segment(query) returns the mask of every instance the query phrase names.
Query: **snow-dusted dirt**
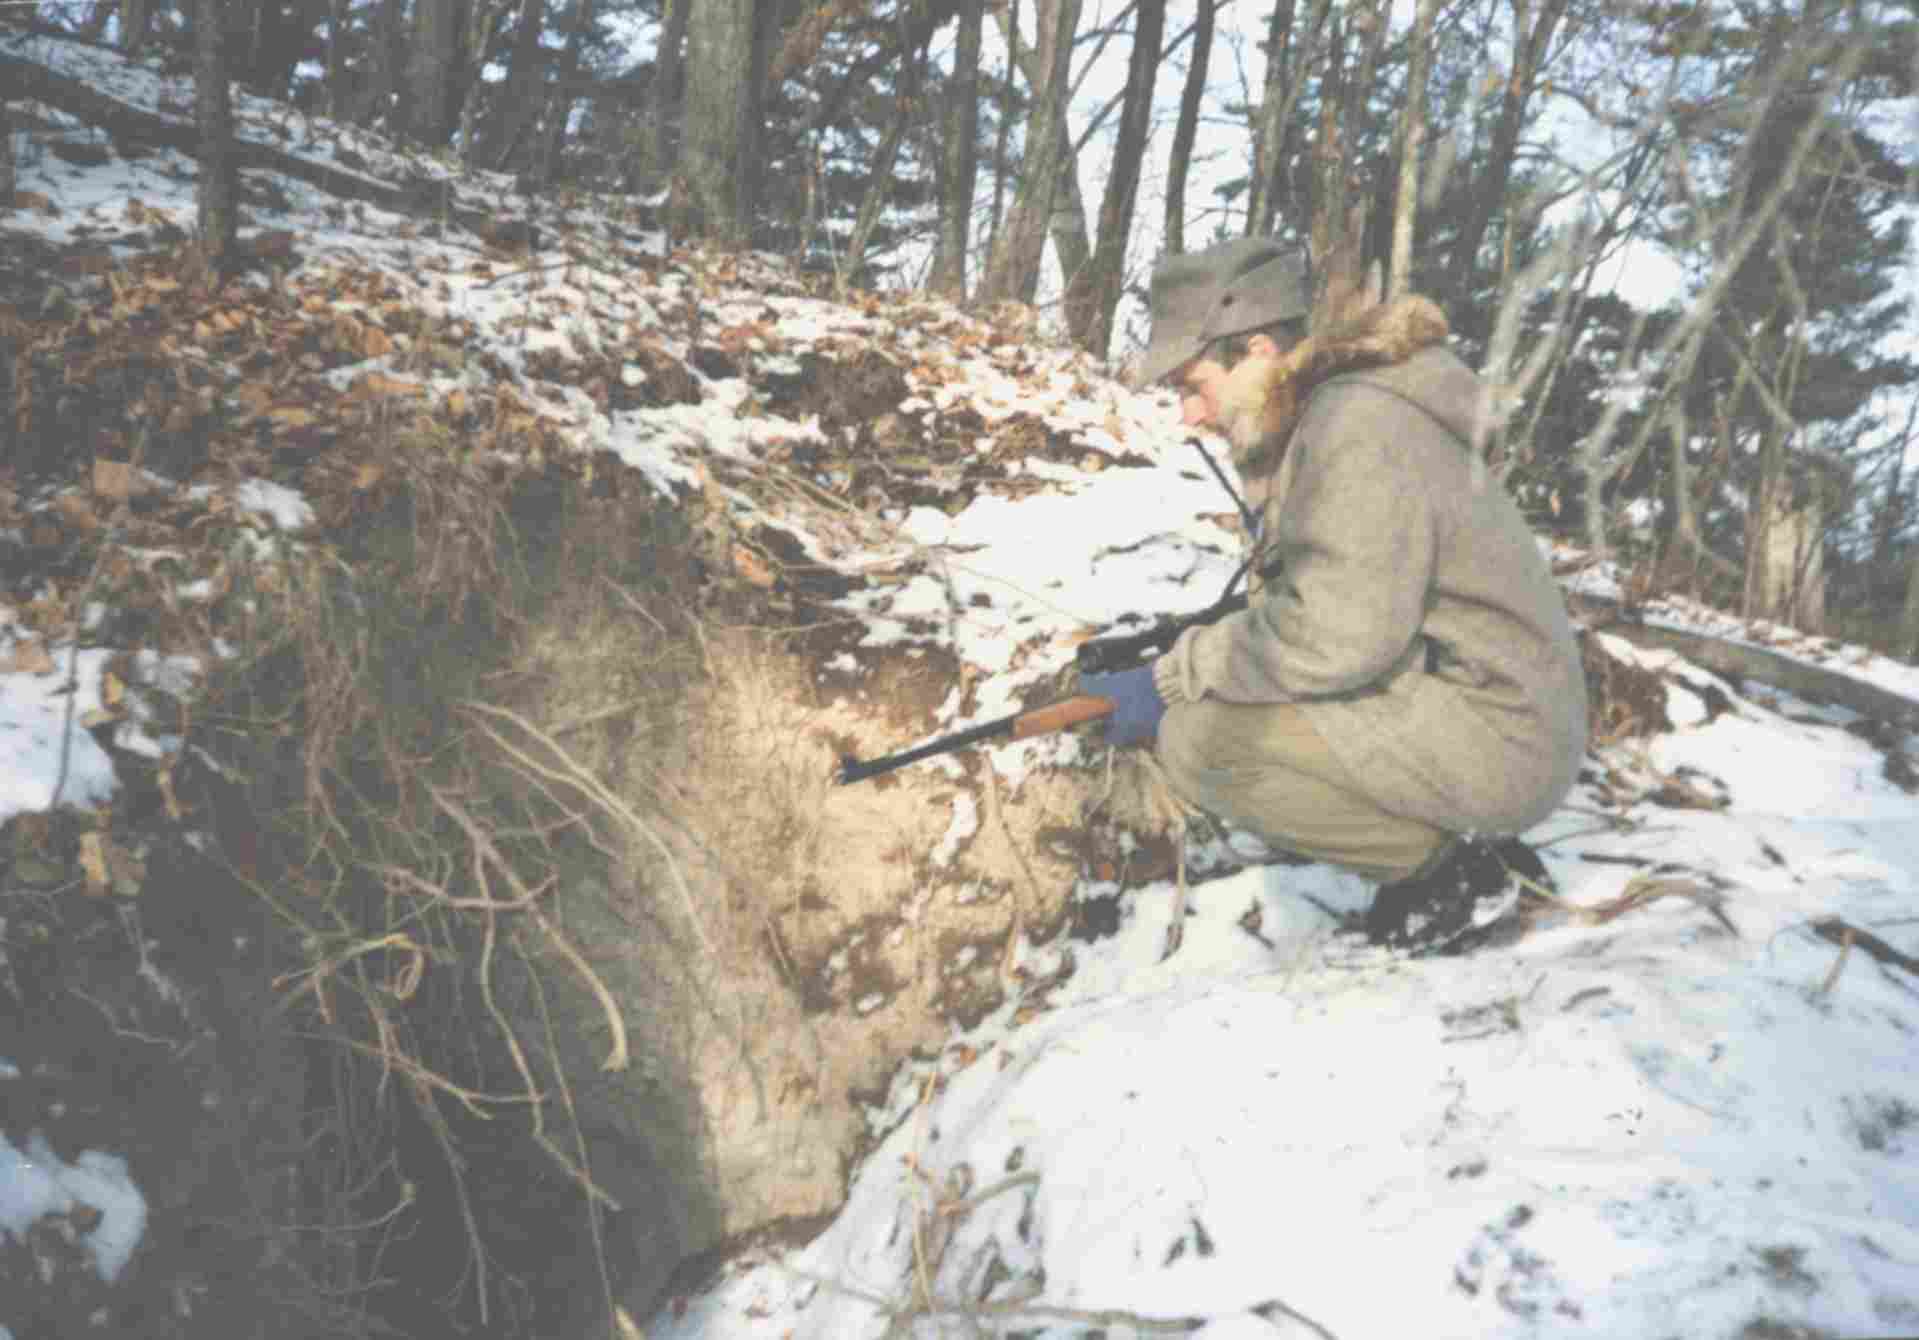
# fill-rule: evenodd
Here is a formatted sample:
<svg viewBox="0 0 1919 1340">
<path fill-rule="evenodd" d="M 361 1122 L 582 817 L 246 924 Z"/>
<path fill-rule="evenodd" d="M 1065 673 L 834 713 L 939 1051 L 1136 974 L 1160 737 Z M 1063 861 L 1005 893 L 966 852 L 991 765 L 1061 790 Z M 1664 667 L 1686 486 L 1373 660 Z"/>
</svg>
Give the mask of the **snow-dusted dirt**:
<svg viewBox="0 0 1919 1340">
<path fill-rule="evenodd" d="M 845 1340 L 907 1334 L 1292 1336 L 1846 1337 L 1919 1333 L 1919 973 L 1919 815 L 1848 713 L 1734 685 L 1678 658 L 1607 644 L 1667 676 L 1671 731 L 1603 750 L 1563 810 L 1534 832 L 1563 902 L 1516 945 L 1459 959 L 1398 959 L 1335 935 L 1329 911 L 1364 907 L 1370 888 L 1326 867 L 1261 866 L 1196 884 L 1182 949 L 1161 961 L 1172 887 L 1084 884 L 1078 897 L 1119 897 L 1119 930 L 1101 940 L 1022 946 L 1027 994 L 899 1075 L 842 1213 L 807 1245 L 744 1253 L 646 1325 L 654 1340 Z M 485 412 L 492 448 L 610 452 L 667 492 L 703 498 L 733 521 L 739 581 L 775 582 L 771 533 L 855 583 L 832 606 L 861 622 L 829 668 L 834 692 L 858 701 L 866 657 L 903 643 L 952 654 L 959 676 L 937 717 L 942 732 L 1002 715 L 1070 662 L 1074 639 L 1127 613 L 1198 609 L 1230 573 L 1239 544 L 1232 506 L 1183 440 L 1171 402 L 1126 391 L 1087 359 L 910 297 L 827 302 L 773 263 L 663 252 L 656 239 L 581 211 L 567 254 L 516 260 L 284 182 L 284 210 L 254 220 L 298 233 L 298 256 L 272 282 L 300 317 L 357 333 L 321 374 L 259 393 L 253 414 L 305 432 L 361 395 L 399 395 L 450 422 Z M 111 651 L 178 678 L 193 662 L 135 645 L 85 647 L 25 602 L 0 612 L 0 815 L 111 795 L 112 764 L 80 725 L 106 714 L 127 749 L 177 747 L 142 714 L 142 683 L 107 678 Z M 0 217 L 0 242 L 96 247 L 125 262 L 149 247 L 155 218 L 191 224 L 191 161 L 163 153 L 86 168 L 46 157 L 23 164 L 21 186 L 46 202 Z M 317 525 L 298 471 L 264 465 L 248 479 L 146 477 L 180 505 L 249 518 L 270 550 Z M 1919 698 L 1919 672 L 1857 650 L 1742 625 L 1674 600 L 1652 611 L 1661 622 L 1740 637 Z M 150 110 L 179 103 L 184 83 L 34 38 L 35 56 Z M 988 751 L 1003 786 L 1016 789 L 1030 769 L 1096 759 L 1092 737 L 1057 736 Z M 391 167 L 376 142 L 297 119 L 286 150 Z M 402 321 L 423 313 L 456 333 L 468 357 L 422 373 Z M 873 357 L 887 410 L 808 389 Z M 213 560 L 177 551 L 178 601 L 206 600 Z M 59 497 L 15 498 L 10 534 L 62 515 Z M 458 187 L 491 210 L 520 208 L 499 180 Z M 964 790 L 952 801 L 955 843 L 981 822 Z M 241 125 L 263 133 L 270 109 L 241 98 Z M 1614 589 L 1604 566 L 1582 571 L 1584 590 Z"/>
</svg>

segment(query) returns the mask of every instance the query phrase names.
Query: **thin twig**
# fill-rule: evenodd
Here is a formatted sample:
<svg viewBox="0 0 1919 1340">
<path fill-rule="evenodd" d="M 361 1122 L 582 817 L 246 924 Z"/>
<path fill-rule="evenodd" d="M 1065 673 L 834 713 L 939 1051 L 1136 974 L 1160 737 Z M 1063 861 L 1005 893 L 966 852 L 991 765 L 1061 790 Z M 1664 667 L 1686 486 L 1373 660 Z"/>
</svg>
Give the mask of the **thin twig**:
<svg viewBox="0 0 1919 1340">
<path fill-rule="evenodd" d="M 1846 926 L 1840 941 L 1840 951 L 1828 974 L 1818 989 L 1816 994 L 1823 996 L 1829 994 L 1838 980 L 1849 958 L 1856 936 L 1854 928 Z"/>
</svg>

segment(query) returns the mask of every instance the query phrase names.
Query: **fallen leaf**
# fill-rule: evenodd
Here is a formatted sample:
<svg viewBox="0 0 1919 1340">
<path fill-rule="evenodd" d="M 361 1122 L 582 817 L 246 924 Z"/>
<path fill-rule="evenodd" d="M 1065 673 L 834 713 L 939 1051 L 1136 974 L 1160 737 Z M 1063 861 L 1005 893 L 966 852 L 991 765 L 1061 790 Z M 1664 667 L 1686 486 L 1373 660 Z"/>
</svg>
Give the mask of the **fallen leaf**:
<svg viewBox="0 0 1919 1340">
<path fill-rule="evenodd" d="M 29 674 L 42 675 L 55 672 L 58 668 L 42 641 L 37 639 L 18 643 L 0 664 L 0 671 Z"/>
<path fill-rule="evenodd" d="M 762 589 L 771 588 L 778 579 L 761 557 L 745 546 L 736 543 L 733 548 L 733 563 L 736 571 L 751 584 Z"/>
<path fill-rule="evenodd" d="M 179 802 L 173 786 L 170 766 L 162 766 L 158 771 L 156 779 L 166 812 L 171 821 L 178 823 L 184 819 L 184 812 Z"/>
<path fill-rule="evenodd" d="M 51 508 L 59 518 L 75 529 L 90 534 L 100 529 L 103 524 L 93 508 L 86 499 L 76 493 L 65 493 L 55 499 Z"/>
<path fill-rule="evenodd" d="M 84 891 L 90 896 L 101 897 L 107 893 L 110 885 L 110 879 L 102 835 L 97 832 L 89 832 L 81 835 L 79 843 L 79 860 L 85 879 Z"/>
</svg>

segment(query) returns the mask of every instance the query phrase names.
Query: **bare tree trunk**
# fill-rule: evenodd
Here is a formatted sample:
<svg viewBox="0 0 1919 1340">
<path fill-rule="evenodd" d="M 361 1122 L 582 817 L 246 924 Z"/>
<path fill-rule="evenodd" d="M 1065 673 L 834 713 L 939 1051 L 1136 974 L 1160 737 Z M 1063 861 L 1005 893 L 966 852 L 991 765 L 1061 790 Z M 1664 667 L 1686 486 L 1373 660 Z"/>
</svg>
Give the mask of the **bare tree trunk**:
<svg viewBox="0 0 1919 1340">
<path fill-rule="evenodd" d="M 357 112 L 357 119 L 368 125 L 376 124 L 384 117 L 389 130 L 407 125 L 407 109 L 404 97 L 404 82 L 401 75 L 407 50 L 405 37 L 403 0 L 382 0 L 378 17 L 373 20 L 374 74 L 366 92 L 365 105 Z"/>
<path fill-rule="evenodd" d="M 122 10 L 123 21 L 122 44 L 125 54 L 130 58 L 138 57 L 142 52 L 149 35 L 151 16 L 151 0 L 126 0 Z"/>
<path fill-rule="evenodd" d="M 458 107 L 458 136 L 461 162 L 477 167 L 483 160 L 478 127 L 484 82 L 479 76 L 482 64 L 505 20 L 511 0 L 466 0 L 465 24 L 456 24 L 459 38 L 449 69 L 449 101 Z"/>
<path fill-rule="evenodd" d="M 566 137 L 584 56 L 585 41 L 595 22 L 594 0 L 575 0 L 569 22 L 567 43 L 562 53 L 551 96 L 547 101 L 541 144 L 524 176 L 528 185 L 537 186 L 552 181 L 558 168 Z"/>
<path fill-rule="evenodd" d="M 1745 591 L 1742 612 L 1747 619 L 1768 619 L 1814 634 L 1823 632 L 1825 579 L 1823 558 L 1824 512 L 1816 492 L 1804 501 L 1796 501 L 1790 479 L 1784 473 L 1765 488 L 1749 521 Z"/>
<path fill-rule="evenodd" d="M 1163 253 L 1169 257 L 1185 252 L 1184 225 L 1188 171 L 1196 141 L 1198 117 L 1205 86 L 1214 34 L 1218 0 L 1198 0 L 1195 24 L 1195 44 L 1184 87 L 1168 162 L 1163 239 Z"/>
<path fill-rule="evenodd" d="M 1077 175 L 1077 158 L 1065 105 L 1066 94 L 1062 93 L 1054 134 L 1060 169 L 1048 229 L 1066 286 L 1070 287 L 1088 268 L 1092 251 L 1084 202 Z M 998 11 L 1001 29 L 1009 50 L 1017 52 L 1019 67 L 1030 88 L 1040 88 L 1048 82 L 1047 73 L 1033 47 L 1018 44 L 1007 11 Z M 1027 292 L 1025 300 L 1031 301 L 1032 293 Z"/>
<path fill-rule="evenodd" d="M 1007 53 L 999 103 L 999 116 L 996 134 L 992 201 L 986 250 L 989 258 L 998 245 L 1001 226 L 1005 218 L 1005 198 L 1008 174 L 1010 129 L 1013 118 L 1015 81 L 1019 67 L 1019 26 L 1020 0 L 1007 0 L 1001 25 L 1006 37 Z"/>
<path fill-rule="evenodd" d="M 979 67 L 984 21 L 984 0 L 961 0 L 952 85 L 943 121 L 943 186 L 940 210 L 940 237 L 929 287 L 955 301 L 964 301 L 966 294 L 966 266 L 978 169 Z"/>
<path fill-rule="evenodd" d="M 238 180 L 233 148 L 233 121 L 225 57 L 224 0 L 198 0 L 195 16 L 196 58 L 195 62 L 196 108 L 200 140 L 198 156 L 197 209 L 202 256 L 215 273 L 223 271 L 231 264 L 238 227 Z"/>
<path fill-rule="evenodd" d="M 13 133 L 13 123 L 11 103 L 8 99 L 0 96 L 0 208 L 11 206 L 17 187 L 17 169 Z"/>
<path fill-rule="evenodd" d="M 500 98 L 484 136 L 484 161 L 496 169 L 503 167 L 531 128 L 545 99 L 542 95 L 546 58 L 542 40 L 546 19 L 545 0 L 523 0 L 506 78 L 506 91 Z"/>
<path fill-rule="evenodd" d="M 334 119 L 345 120 L 350 113 L 350 75 L 347 63 L 347 45 L 346 36 L 351 15 L 351 0 L 331 0 L 326 51 L 327 114 Z"/>
<path fill-rule="evenodd" d="M 890 193 L 897 156 L 909 128 L 920 93 L 926 49 L 913 43 L 912 21 L 917 4 L 901 4 L 896 14 L 900 45 L 900 68 L 896 77 L 894 118 L 876 152 L 843 267 L 841 282 L 856 282 L 870 237 Z"/>
<path fill-rule="evenodd" d="M 1402 126 L 1401 162 L 1394 212 L 1393 246 L 1389 275 L 1389 296 L 1397 297 L 1409 292 L 1416 217 L 1420 198 L 1422 154 L 1427 131 L 1426 100 L 1438 0 L 1419 0 L 1410 43 L 1407 99 Z"/>
<path fill-rule="evenodd" d="M 743 170 L 752 160 L 751 87 L 755 45 L 755 0 L 703 0 L 692 8 L 687 31 L 687 90 L 681 164 L 697 218 L 682 222 L 708 237 L 729 245 L 744 245 L 750 232 L 751 192 Z"/>
<path fill-rule="evenodd" d="M 1484 173 L 1466 196 L 1470 210 L 1455 239 L 1448 272 L 1448 295 L 1462 301 L 1470 299 L 1469 288 L 1481 245 L 1494 213 L 1504 207 L 1518 143 L 1540 67 L 1567 6 L 1567 0 L 1545 0 L 1535 21 L 1531 13 L 1532 0 L 1513 0 L 1516 49 L 1514 64 L 1503 92 Z"/>
<path fill-rule="evenodd" d="M 682 112 L 685 44 L 689 13 L 694 0 L 671 0 L 670 12 L 664 22 L 658 47 L 653 81 L 645 104 L 635 162 L 627 174 L 628 183 L 636 187 L 649 186 L 674 161 L 676 147 L 668 141 L 667 126 Z"/>
<path fill-rule="evenodd" d="M 1294 0 L 1281 0 L 1274 10 L 1268 33 L 1268 70 L 1261 106 L 1255 119 L 1251 189 L 1249 193 L 1246 229 L 1248 236 L 1271 232 L 1284 198 L 1282 170 L 1298 144 L 1295 114 L 1313 65 L 1328 58 L 1323 39 L 1331 11 L 1331 0 L 1314 0 L 1304 35 L 1296 38 Z"/>
<path fill-rule="evenodd" d="M 1899 658 L 1909 663 L 1919 663 L 1919 544 L 1914 544 L 1906 581 L 1904 603 L 1898 627 L 1898 640 L 1896 651 Z"/>
<path fill-rule="evenodd" d="M 1067 322 L 1072 339 L 1097 357 L 1105 357 L 1110 347 L 1114 317 L 1124 277 L 1124 267 L 1135 212 L 1140 171 L 1145 152 L 1164 28 L 1165 0 L 1138 0 L 1132 48 L 1119 128 L 1098 219 L 1096 250 L 1080 281 L 1067 290 Z"/>
<path fill-rule="evenodd" d="M 432 150 L 444 146 L 452 129 L 449 123 L 452 68 L 458 36 L 458 0 L 415 0 L 407 72 L 411 104 L 408 131 L 413 141 Z"/>
<path fill-rule="evenodd" d="M 1741 575 L 1738 566 L 1720 556 L 1708 546 L 1699 526 L 1690 469 L 1686 456 L 1690 430 L 1683 414 L 1675 403 L 1666 414 L 1669 450 L 1668 471 L 1673 492 L 1674 542 L 1701 563 L 1709 567 L 1720 577 L 1736 579 Z M 1729 453 L 1731 432 L 1730 421 L 1721 415 L 1716 429 Z"/>
<path fill-rule="evenodd" d="M 1071 162 L 1061 154 L 1063 139 L 1060 128 L 1070 76 L 1073 39 L 1077 31 L 1081 0 L 1039 0 L 1037 64 L 1046 71 L 1046 82 L 1033 88 L 1032 109 L 1025 139 L 1026 155 L 1019 188 L 1011 213 L 1000 229 L 979 293 L 983 301 L 1032 301 L 1036 291 L 1039 267 L 1061 178 Z"/>
</svg>

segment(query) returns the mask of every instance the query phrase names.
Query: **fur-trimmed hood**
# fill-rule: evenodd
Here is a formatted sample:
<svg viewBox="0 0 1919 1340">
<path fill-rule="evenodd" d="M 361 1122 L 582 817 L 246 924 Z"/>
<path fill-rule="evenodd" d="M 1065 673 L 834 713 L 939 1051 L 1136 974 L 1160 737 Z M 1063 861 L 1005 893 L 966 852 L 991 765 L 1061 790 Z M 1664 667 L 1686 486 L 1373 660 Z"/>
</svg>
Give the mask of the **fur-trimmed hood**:
<svg viewBox="0 0 1919 1340">
<path fill-rule="evenodd" d="M 1399 366 L 1428 349 L 1443 345 L 1450 332 L 1445 316 L 1434 302 L 1422 296 L 1410 295 L 1372 306 L 1309 337 L 1274 360 L 1245 360 L 1225 380 L 1218 415 L 1243 476 L 1264 475 L 1276 465 L 1313 390 L 1340 375 Z M 1472 407 L 1440 386 L 1423 395 L 1415 377 L 1408 386 L 1393 388 L 1418 403 L 1456 432 L 1468 429 Z"/>
<path fill-rule="evenodd" d="M 1410 297 L 1362 307 L 1275 359 L 1243 360 L 1217 396 L 1249 506 L 1259 521 L 1252 570 L 1268 574 L 1245 610 L 1188 631 L 1153 667 L 1155 683 L 1169 703 L 1297 704 L 1357 787 L 1383 810 L 1453 832 L 1517 833 L 1550 814 L 1577 775 L 1586 737 L 1585 681 L 1562 595 L 1515 504 L 1471 449 L 1485 386 L 1444 344 L 1448 327 L 1433 302 Z M 1286 833 L 1284 815 L 1274 815 L 1274 833 Z"/>
</svg>

